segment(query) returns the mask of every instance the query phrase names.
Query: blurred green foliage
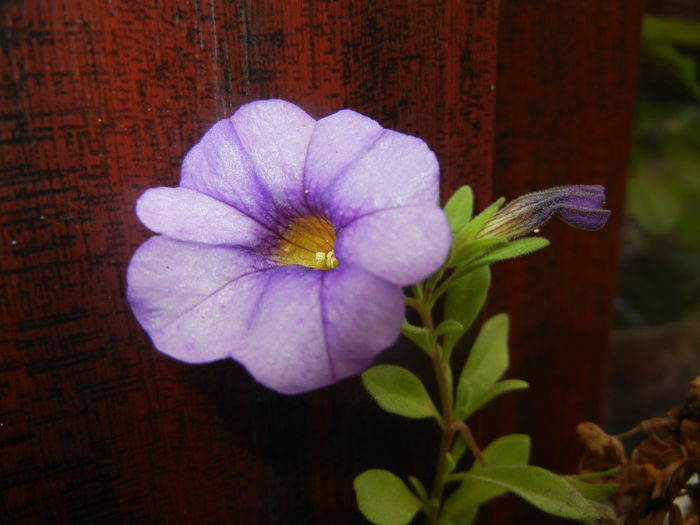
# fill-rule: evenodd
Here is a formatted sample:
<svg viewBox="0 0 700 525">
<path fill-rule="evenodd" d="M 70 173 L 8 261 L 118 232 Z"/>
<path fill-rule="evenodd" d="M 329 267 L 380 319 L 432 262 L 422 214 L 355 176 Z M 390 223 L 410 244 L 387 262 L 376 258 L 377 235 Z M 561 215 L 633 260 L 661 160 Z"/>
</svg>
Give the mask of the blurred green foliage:
<svg viewBox="0 0 700 525">
<path fill-rule="evenodd" d="M 665 67 L 700 101 L 700 83 L 698 83 L 698 68 L 696 62 L 692 56 L 683 52 L 681 48 L 691 48 L 700 47 L 700 23 L 692 21 L 677 20 L 661 18 L 651 15 L 646 15 L 643 22 L 642 35 L 642 53 L 644 58 L 656 62 Z"/>
<path fill-rule="evenodd" d="M 689 248 L 700 249 L 700 106 L 663 104 L 640 101 L 637 110 L 637 119 L 631 158 L 631 175 L 628 188 L 627 212 L 647 234 L 654 236 L 664 235 Z"/>
<path fill-rule="evenodd" d="M 631 153 L 631 160 L 621 258 L 620 283 L 616 307 L 616 323 L 618 327 L 660 324 L 686 317 L 700 311 L 700 103 L 700 84 L 698 76 L 698 51 L 700 47 L 700 22 L 671 20 L 647 15 L 644 20 L 642 46 L 642 74 Z M 659 82 L 659 75 L 664 84 L 681 84 L 690 97 L 646 88 L 645 83 Z M 650 64 L 658 69 L 647 70 L 643 67 Z"/>
</svg>

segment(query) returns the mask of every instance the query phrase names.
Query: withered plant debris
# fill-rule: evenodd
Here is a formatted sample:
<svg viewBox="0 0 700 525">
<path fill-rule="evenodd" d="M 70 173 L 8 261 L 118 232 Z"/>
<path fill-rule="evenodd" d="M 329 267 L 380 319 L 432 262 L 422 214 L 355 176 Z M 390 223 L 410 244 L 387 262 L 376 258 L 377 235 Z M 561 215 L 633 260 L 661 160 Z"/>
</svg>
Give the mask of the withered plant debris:
<svg viewBox="0 0 700 525">
<path fill-rule="evenodd" d="M 645 420 L 631 430 L 615 436 L 608 435 L 594 423 L 584 422 L 577 426 L 577 432 L 586 449 L 579 463 L 579 471 L 582 475 L 620 467 L 619 471 L 611 477 L 596 480 L 600 483 L 616 483 L 619 489 L 609 497 L 624 525 L 700 525 L 698 510 L 700 506 L 700 485 L 697 478 L 691 479 L 696 474 L 700 475 L 700 375 L 689 383 L 689 395 L 682 407 L 669 410 L 666 417 L 659 417 Z M 647 438 L 627 456 L 621 440 L 642 433 L 648 434 Z"/>
</svg>

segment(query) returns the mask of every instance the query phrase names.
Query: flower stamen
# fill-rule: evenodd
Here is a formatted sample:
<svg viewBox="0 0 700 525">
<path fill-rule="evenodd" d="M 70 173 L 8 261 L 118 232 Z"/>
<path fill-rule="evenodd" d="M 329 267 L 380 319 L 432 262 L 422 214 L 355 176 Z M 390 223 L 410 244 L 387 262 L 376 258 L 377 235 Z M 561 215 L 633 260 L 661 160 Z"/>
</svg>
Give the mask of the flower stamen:
<svg viewBox="0 0 700 525">
<path fill-rule="evenodd" d="M 316 269 L 326 270 L 335 269 L 339 264 L 334 252 L 334 243 L 336 236 L 334 227 L 328 220 L 313 216 L 293 220 L 282 235 L 277 245 L 272 251 L 272 257 L 278 265 L 290 265 L 294 264 Z"/>
</svg>

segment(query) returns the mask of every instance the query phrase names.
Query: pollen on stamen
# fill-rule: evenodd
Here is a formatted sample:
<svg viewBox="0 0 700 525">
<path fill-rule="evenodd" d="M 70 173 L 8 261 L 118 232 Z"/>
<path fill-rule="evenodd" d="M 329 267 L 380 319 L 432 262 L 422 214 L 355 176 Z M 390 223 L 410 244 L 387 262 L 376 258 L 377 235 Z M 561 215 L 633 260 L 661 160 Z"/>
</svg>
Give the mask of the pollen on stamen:
<svg viewBox="0 0 700 525">
<path fill-rule="evenodd" d="M 336 268 L 339 264 L 334 252 L 335 230 L 331 222 L 326 219 L 314 216 L 293 219 L 279 238 L 271 251 L 272 258 L 278 265 L 299 265 L 314 269 L 329 270 Z"/>
</svg>

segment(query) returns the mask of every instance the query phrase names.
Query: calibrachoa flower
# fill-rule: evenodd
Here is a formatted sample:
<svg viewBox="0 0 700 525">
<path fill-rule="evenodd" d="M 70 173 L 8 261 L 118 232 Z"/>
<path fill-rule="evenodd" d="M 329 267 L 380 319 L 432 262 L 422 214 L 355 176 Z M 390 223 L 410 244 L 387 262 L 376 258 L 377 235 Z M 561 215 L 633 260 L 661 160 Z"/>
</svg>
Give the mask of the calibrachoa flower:
<svg viewBox="0 0 700 525">
<path fill-rule="evenodd" d="M 145 226 L 159 234 L 146 241 L 134 254 L 127 273 L 128 299 L 134 314 L 160 351 L 188 363 L 202 363 L 231 357 L 243 364 L 260 383 L 288 395 L 314 389 L 364 371 L 379 352 L 397 340 L 405 311 L 402 287 L 417 282 L 437 271 L 448 254 L 451 238 L 447 219 L 438 205 L 439 173 L 437 159 L 421 139 L 381 128 L 375 121 L 347 109 L 316 121 L 295 105 L 281 100 L 264 100 L 244 105 L 231 117 L 216 123 L 184 157 L 179 186 L 148 189 L 138 200 L 136 213 Z"/>
<path fill-rule="evenodd" d="M 478 238 L 493 237 L 502 237 L 510 239 L 531 233 L 555 216 L 574 227 L 586 230 L 597 230 L 605 225 L 610 215 L 610 210 L 602 209 L 605 199 L 605 187 L 598 185 L 573 185 L 555 187 L 521 196 L 510 202 L 489 219 L 478 234 Z"/>
</svg>

